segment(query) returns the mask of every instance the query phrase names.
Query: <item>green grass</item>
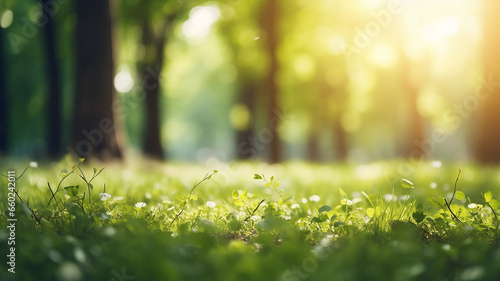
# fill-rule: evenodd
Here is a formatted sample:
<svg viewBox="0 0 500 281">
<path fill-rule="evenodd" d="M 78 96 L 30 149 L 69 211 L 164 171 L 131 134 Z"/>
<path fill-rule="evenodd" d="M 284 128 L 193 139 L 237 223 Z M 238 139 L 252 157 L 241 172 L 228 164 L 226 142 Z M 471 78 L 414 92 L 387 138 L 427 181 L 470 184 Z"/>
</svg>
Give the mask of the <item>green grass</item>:
<svg viewBox="0 0 500 281">
<path fill-rule="evenodd" d="M 300 163 L 270 165 L 259 163 L 214 164 L 210 166 L 171 164 L 140 163 L 126 166 L 110 163 L 72 163 L 67 160 L 56 165 L 39 163 L 40 168 L 30 168 L 16 183 L 17 191 L 24 204 L 17 197 L 16 218 L 16 274 L 9 273 L 7 262 L 9 230 L 4 226 L 8 220 L 7 178 L 0 179 L 4 191 L 0 195 L 3 211 L 0 215 L 0 245 L 0 280 L 249 280 L 496 280 L 500 273 L 499 231 L 497 214 L 500 208 L 500 168 L 463 165 L 458 182 L 459 165 L 445 162 L 440 168 L 430 162 L 410 164 L 400 161 L 374 163 L 369 165 L 319 165 Z M 11 163 L 19 177 L 26 165 Z M 7 174 L 7 163 L 0 173 Z"/>
</svg>

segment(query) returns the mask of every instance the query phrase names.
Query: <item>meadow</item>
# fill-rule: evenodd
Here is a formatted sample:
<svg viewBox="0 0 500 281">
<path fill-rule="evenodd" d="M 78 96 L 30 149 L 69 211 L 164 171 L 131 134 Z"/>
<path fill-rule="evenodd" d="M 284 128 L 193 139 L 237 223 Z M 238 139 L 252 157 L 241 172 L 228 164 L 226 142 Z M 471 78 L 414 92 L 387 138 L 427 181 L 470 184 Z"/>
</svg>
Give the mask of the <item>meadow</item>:
<svg viewBox="0 0 500 281">
<path fill-rule="evenodd" d="M 215 163 L 204 165 L 143 162 L 126 165 L 83 161 L 75 163 L 68 159 L 57 164 L 25 162 L 25 166 L 16 165 L 16 207 L 12 210 L 8 198 L 8 177 L 3 177 L 1 225 L 9 221 L 11 211 L 15 212 L 15 274 L 9 273 L 8 243 L 12 230 L 3 226 L 0 231 L 2 254 L 0 258 L 0 280 L 284 280 L 496 280 L 500 273 L 499 223 L 496 212 L 500 209 L 500 172 L 498 168 L 435 161 L 408 163 L 402 161 L 380 162 L 364 165 L 325 165 L 296 162 L 274 165 L 255 162 Z M 2 174 L 7 175 L 9 169 L 2 167 Z"/>
</svg>

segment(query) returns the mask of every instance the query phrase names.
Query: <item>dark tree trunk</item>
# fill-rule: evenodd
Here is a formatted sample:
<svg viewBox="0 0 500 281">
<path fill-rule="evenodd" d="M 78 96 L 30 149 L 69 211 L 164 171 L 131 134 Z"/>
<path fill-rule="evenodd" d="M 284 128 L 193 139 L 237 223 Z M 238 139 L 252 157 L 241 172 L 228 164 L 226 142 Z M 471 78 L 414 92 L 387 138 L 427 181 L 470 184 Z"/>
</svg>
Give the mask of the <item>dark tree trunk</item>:
<svg viewBox="0 0 500 281">
<path fill-rule="evenodd" d="M 320 160 L 319 157 L 319 152 L 320 154 L 319 147 L 319 142 L 318 133 L 315 129 L 309 133 L 309 136 L 307 144 L 307 154 L 306 156 L 308 161 L 313 162 L 317 162 Z"/>
<path fill-rule="evenodd" d="M 146 53 L 144 58 L 138 65 L 138 71 L 143 82 L 143 87 L 146 94 L 146 115 L 144 127 L 145 127 L 143 142 L 143 152 L 146 156 L 160 160 L 164 159 L 164 152 L 161 144 L 160 109 L 160 73 L 163 65 L 164 55 L 164 48 L 166 41 L 166 30 L 168 26 L 168 22 L 162 23 L 161 32 L 156 36 L 150 23 L 145 19 L 142 30 L 143 33 L 142 42 L 146 50 L 152 50 L 151 53 Z"/>
<path fill-rule="evenodd" d="M 269 144 L 269 159 L 271 163 L 275 163 L 280 162 L 282 157 L 281 152 L 281 145 L 278 131 L 279 121 L 278 112 L 279 114 L 278 102 L 279 90 L 276 82 L 278 69 L 277 50 L 278 35 L 277 30 L 278 14 L 279 10 L 278 5 L 278 0 L 266 0 L 263 7 L 264 11 L 263 26 L 266 36 L 266 50 L 269 61 L 269 67 L 266 82 L 266 86 L 268 97 L 268 106 L 269 122 L 270 128 L 273 132 L 273 136 Z"/>
<path fill-rule="evenodd" d="M 247 107 L 251 115 L 251 119 L 248 121 L 250 122 L 246 128 L 242 130 L 237 130 L 236 134 L 237 140 L 236 146 L 237 152 L 236 159 L 243 160 L 247 160 L 253 157 L 253 153 L 248 152 L 253 151 L 256 149 L 253 147 L 248 148 L 250 149 L 244 150 L 241 149 L 241 144 L 247 144 L 253 146 L 249 140 L 253 137 L 253 120 L 252 122 L 254 112 L 255 100 L 256 86 L 253 81 L 246 81 L 244 77 L 241 80 L 238 98 L 240 103 Z"/>
<path fill-rule="evenodd" d="M 47 106 L 48 114 L 47 144 L 48 152 L 51 157 L 56 157 L 60 155 L 61 151 L 62 120 L 61 111 L 61 94 L 59 68 L 56 53 L 56 43 L 53 20 L 51 15 L 44 11 L 46 21 L 43 28 L 44 32 L 47 75 L 49 87 L 49 93 Z M 40 0 L 40 4 L 44 7 L 46 3 L 50 3 L 50 0 Z"/>
<path fill-rule="evenodd" d="M 6 69 L 5 53 L 4 42 L 4 32 L 0 27 L 0 155 L 4 155 L 7 151 L 8 145 L 8 115 L 9 117 L 8 110 L 7 84 L 6 86 L 7 81 L 6 77 L 7 73 L 5 69 Z"/>
<path fill-rule="evenodd" d="M 336 154 L 338 161 L 343 162 L 347 159 L 347 152 L 348 150 L 346 137 L 346 133 L 343 127 L 342 127 L 340 115 L 333 120 L 334 124 L 333 125 L 333 130 L 335 142 Z"/>
<path fill-rule="evenodd" d="M 419 87 L 418 82 L 412 80 L 412 69 L 410 59 L 404 54 L 402 54 L 402 65 L 403 85 L 408 96 L 410 119 L 408 137 L 406 144 L 403 149 L 403 156 L 408 157 L 421 159 L 427 157 L 420 144 L 424 138 L 422 119 L 418 111 L 418 99 Z"/>
<path fill-rule="evenodd" d="M 122 158 L 122 154 L 117 137 L 118 131 L 112 108 L 115 94 L 113 84 L 114 67 L 111 8 L 109 0 L 76 0 L 76 7 L 77 20 L 76 27 L 76 93 L 74 105 L 74 121 L 71 152 L 81 157 L 93 156 L 101 159 Z"/>
<path fill-rule="evenodd" d="M 476 158 L 479 162 L 488 164 L 500 162 L 500 110 L 497 109 L 500 102 L 500 98 L 498 86 L 494 85 L 484 85 L 481 89 L 481 95 L 486 97 L 480 101 L 478 131 L 476 135 L 475 146 L 475 154 Z M 498 51 L 500 48 L 500 27 L 498 23 L 498 16 L 500 12 L 500 2 L 493 0 L 484 0 L 484 18 L 483 45 L 484 79 L 487 81 L 500 81 L 500 54 Z"/>
</svg>

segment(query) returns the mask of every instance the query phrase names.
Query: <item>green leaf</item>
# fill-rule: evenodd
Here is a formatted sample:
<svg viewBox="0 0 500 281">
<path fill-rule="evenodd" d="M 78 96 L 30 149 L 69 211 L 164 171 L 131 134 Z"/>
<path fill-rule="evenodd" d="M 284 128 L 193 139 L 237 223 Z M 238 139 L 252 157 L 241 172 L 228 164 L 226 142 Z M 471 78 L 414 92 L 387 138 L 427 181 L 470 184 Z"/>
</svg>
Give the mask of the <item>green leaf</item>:
<svg viewBox="0 0 500 281">
<path fill-rule="evenodd" d="M 342 196 L 347 197 L 345 192 L 340 188 L 339 187 L 339 191 L 341 195 Z"/>
<path fill-rule="evenodd" d="M 97 172 L 97 170 L 94 166 L 93 171 L 94 176 Z"/>
<path fill-rule="evenodd" d="M 254 174 L 254 179 L 260 180 L 261 179 L 263 178 L 259 175 L 257 174 Z"/>
<path fill-rule="evenodd" d="M 437 207 L 442 207 L 442 205 L 440 205 L 439 200 L 437 198 L 433 197 L 429 197 L 427 198 L 429 202 L 433 205 Z"/>
<path fill-rule="evenodd" d="M 311 220 L 311 222 L 317 222 L 317 223 L 321 222 L 320 218 L 318 217 L 313 217 Z"/>
<path fill-rule="evenodd" d="M 496 210 L 496 209 L 500 209 L 500 202 L 498 200 L 494 199 L 491 199 L 493 200 L 489 200 L 491 201 L 487 203 L 492 207 L 492 208 Z"/>
<path fill-rule="evenodd" d="M 79 162 L 81 163 L 85 161 L 85 158 L 79 158 Z"/>
<path fill-rule="evenodd" d="M 234 204 L 238 206 L 244 206 L 245 204 L 245 203 L 242 199 L 238 199 L 234 201 Z"/>
<path fill-rule="evenodd" d="M 72 197 L 76 196 L 78 193 L 79 186 L 78 185 L 74 186 L 67 186 L 63 188 L 68 192 L 66 193 Z"/>
<path fill-rule="evenodd" d="M 417 211 L 419 211 L 423 212 L 423 207 L 421 203 L 419 203 L 416 208 Z"/>
<path fill-rule="evenodd" d="M 353 204 L 352 201 L 344 198 L 344 199 L 341 200 L 341 204 L 344 205 L 345 205 L 349 206 Z"/>
<path fill-rule="evenodd" d="M 334 223 L 334 227 L 340 227 L 345 225 L 345 223 L 341 221 L 337 221 L 335 222 Z"/>
<path fill-rule="evenodd" d="M 248 189 L 245 189 L 240 195 L 241 198 L 243 199 L 247 199 L 248 198 L 247 191 L 248 193 Z"/>
<path fill-rule="evenodd" d="M 375 209 L 371 208 L 367 208 L 366 210 L 367 216 L 371 218 L 374 217 L 375 213 Z"/>
<path fill-rule="evenodd" d="M 414 188 L 414 187 L 413 183 L 406 179 L 402 179 L 401 182 L 402 187 L 405 188 L 409 189 Z"/>
<path fill-rule="evenodd" d="M 419 211 L 417 211 L 412 214 L 413 219 L 418 223 L 422 222 L 425 218 L 426 216 L 423 212 Z"/>
<path fill-rule="evenodd" d="M 274 176 L 271 176 L 270 180 L 273 181 L 274 180 Z"/>
<path fill-rule="evenodd" d="M 492 200 L 492 193 L 493 192 L 489 191 L 485 193 L 484 196 L 485 201 L 488 203 Z"/>
<path fill-rule="evenodd" d="M 74 203 L 67 203 L 65 206 L 69 214 L 76 216 L 82 214 L 82 210 L 81 210 L 80 206 Z"/>
<path fill-rule="evenodd" d="M 445 200 L 443 197 L 439 197 L 438 201 L 441 207 L 445 206 L 446 205 L 446 201 Z"/>
<path fill-rule="evenodd" d="M 238 190 L 234 190 L 232 193 L 232 198 L 234 199 L 238 199 L 239 198 L 239 194 Z"/>
<path fill-rule="evenodd" d="M 188 199 L 191 200 L 196 201 L 197 199 L 197 195 L 195 194 L 191 194 Z"/>
<path fill-rule="evenodd" d="M 319 213 L 330 211 L 332 208 L 330 206 L 326 205 L 323 206 L 318 209 Z"/>
<path fill-rule="evenodd" d="M 465 194 L 461 191 L 456 191 L 455 196 L 455 197 L 457 200 L 461 200 L 465 199 Z"/>
<path fill-rule="evenodd" d="M 89 184 L 89 188 L 92 189 L 93 189 L 93 185 L 91 184 Z"/>
</svg>

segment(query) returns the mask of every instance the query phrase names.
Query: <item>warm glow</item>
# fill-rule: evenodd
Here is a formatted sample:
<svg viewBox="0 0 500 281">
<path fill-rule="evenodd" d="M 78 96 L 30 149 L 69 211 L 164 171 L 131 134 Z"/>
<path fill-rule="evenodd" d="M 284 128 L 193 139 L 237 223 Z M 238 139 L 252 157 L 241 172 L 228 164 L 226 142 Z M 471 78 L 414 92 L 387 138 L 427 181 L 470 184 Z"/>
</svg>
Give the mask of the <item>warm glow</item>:
<svg viewBox="0 0 500 281">
<path fill-rule="evenodd" d="M 460 24 L 456 17 L 452 16 L 447 16 L 435 22 L 428 24 L 421 28 L 421 36 L 424 42 L 428 44 L 432 44 L 437 42 L 441 39 L 453 36 L 457 34 L 460 29 Z"/>
<path fill-rule="evenodd" d="M 133 88 L 134 84 L 134 82 L 133 78 L 129 72 L 125 70 L 123 70 L 116 74 L 116 75 L 114 79 L 114 84 L 115 88 L 118 92 L 125 93 L 129 91 Z"/>
<path fill-rule="evenodd" d="M 190 11 L 190 15 L 188 20 L 182 25 L 182 31 L 184 35 L 188 38 L 196 38 L 200 39 L 206 37 L 210 33 L 211 27 L 218 19 L 220 15 L 220 10 L 218 6 L 214 5 L 207 6 L 198 6 L 194 8 Z"/>
<path fill-rule="evenodd" d="M 385 45 L 379 45 L 374 48 L 372 56 L 372 60 L 374 63 L 382 68 L 390 68 L 394 66 L 396 64 L 397 60 L 396 54 L 394 52 L 389 46 Z"/>
<path fill-rule="evenodd" d="M 251 119 L 251 114 L 249 110 L 245 105 L 241 104 L 236 104 L 232 109 L 230 113 L 230 120 L 233 127 L 237 130 L 242 131 L 248 129 Z"/>
<path fill-rule="evenodd" d="M 331 37 L 328 42 L 328 50 L 333 54 L 339 54 L 343 53 L 346 47 L 346 45 L 345 38 L 341 36 L 336 35 L 332 37 Z"/>
<path fill-rule="evenodd" d="M 0 27 L 3 28 L 7 28 L 12 24 L 13 20 L 13 12 L 10 10 L 5 10 L 0 16 Z"/>
</svg>

